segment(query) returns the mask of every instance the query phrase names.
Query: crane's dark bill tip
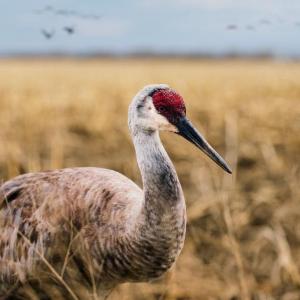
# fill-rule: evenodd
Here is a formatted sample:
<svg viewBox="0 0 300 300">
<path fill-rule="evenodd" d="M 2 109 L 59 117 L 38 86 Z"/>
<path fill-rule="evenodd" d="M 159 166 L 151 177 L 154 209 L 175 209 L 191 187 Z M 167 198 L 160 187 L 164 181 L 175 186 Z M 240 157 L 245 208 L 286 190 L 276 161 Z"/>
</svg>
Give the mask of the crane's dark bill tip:
<svg viewBox="0 0 300 300">
<path fill-rule="evenodd" d="M 225 171 L 230 174 L 232 174 L 232 171 L 225 161 L 210 145 L 205 139 L 194 127 L 188 119 L 184 117 L 183 117 L 179 119 L 179 121 L 174 125 L 176 126 L 178 130 L 178 134 L 180 135 L 192 143 L 196 146 L 208 156 Z"/>
<path fill-rule="evenodd" d="M 232 170 L 228 167 L 229 168 L 225 169 L 226 172 L 230 174 L 232 174 Z"/>
</svg>

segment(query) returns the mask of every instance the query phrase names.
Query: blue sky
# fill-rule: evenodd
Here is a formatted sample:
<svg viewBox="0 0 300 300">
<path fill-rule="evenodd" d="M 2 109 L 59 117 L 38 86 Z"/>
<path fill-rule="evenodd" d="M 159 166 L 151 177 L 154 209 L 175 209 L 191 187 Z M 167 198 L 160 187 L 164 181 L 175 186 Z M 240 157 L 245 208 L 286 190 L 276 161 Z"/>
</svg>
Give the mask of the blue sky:
<svg viewBox="0 0 300 300">
<path fill-rule="evenodd" d="M 270 52 L 276 55 L 291 56 L 300 56 L 300 0 L 294 0 L 134 0 L 104 1 L 88 0 L 84 1 L 58 0 L 44 0 L 8 1 L 0 0 L 0 53 L 19 52 L 52 52 L 56 51 L 70 53 L 96 51 L 128 52 L 146 50 L 172 52 L 203 52 L 217 54 L 232 52 L 252 53 L 257 52 Z M 101 16 L 100 20 L 85 19 L 75 16 L 62 16 L 54 14 L 53 10 L 71 10 L 84 14 L 96 14 Z M 41 33 L 42 28 L 50 31 L 55 30 L 53 38 L 46 40 Z M 65 26 L 75 26 L 75 35 L 69 35 L 61 29 Z M 54 9 L 38 14 L 34 13 L 35 10 L 42 10 L 48 5 Z"/>
</svg>

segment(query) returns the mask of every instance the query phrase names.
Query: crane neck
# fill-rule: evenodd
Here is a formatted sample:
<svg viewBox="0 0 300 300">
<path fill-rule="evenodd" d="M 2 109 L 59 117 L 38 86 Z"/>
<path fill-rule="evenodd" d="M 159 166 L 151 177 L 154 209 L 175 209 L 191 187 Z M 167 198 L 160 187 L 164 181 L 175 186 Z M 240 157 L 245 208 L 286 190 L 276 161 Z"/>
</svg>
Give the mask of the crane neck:
<svg viewBox="0 0 300 300">
<path fill-rule="evenodd" d="M 138 130 L 133 135 L 133 140 L 137 156 L 137 160 L 141 173 L 143 184 L 145 207 L 146 210 L 156 211 L 156 213 L 165 213 L 168 209 L 181 204 L 184 204 L 183 192 L 174 167 L 160 140 L 158 131 L 150 131 Z"/>
<path fill-rule="evenodd" d="M 156 278 L 162 275 L 166 270 L 170 268 L 178 256 L 183 246 L 186 228 L 186 211 L 184 197 L 175 169 L 162 144 L 157 131 L 138 131 L 133 133 L 133 139 L 137 157 L 137 161 L 141 172 L 143 184 L 143 204 L 136 224 L 134 237 L 135 241 L 135 247 L 132 252 L 145 262 L 145 266 L 144 270 L 147 278 Z"/>
</svg>

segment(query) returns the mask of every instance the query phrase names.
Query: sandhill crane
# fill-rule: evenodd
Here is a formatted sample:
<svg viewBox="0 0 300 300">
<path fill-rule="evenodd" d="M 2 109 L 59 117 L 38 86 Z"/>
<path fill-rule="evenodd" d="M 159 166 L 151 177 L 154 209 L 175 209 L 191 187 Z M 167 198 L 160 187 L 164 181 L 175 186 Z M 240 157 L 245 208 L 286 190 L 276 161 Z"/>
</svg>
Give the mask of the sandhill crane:
<svg viewBox="0 0 300 300">
<path fill-rule="evenodd" d="M 63 29 L 67 34 L 71 35 L 75 33 L 75 27 L 73 26 L 64 26 Z"/>
<path fill-rule="evenodd" d="M 236 30 L 238 29 L 238 26 L 235 24 L 230 24 L 226 26 L 227 31 L 228 30 L 233 30 L 231 31 Z"/>
<path fill-rule="evenodd" d="M 55 30 L 47 31 L 49 30 L 43 29 L 42 28 L 41 32 L 46 39 L 50 39 L 54 36 L 55 32 Z"/>
<path fill-rule="evenodd" d="M 166 84 L 154 84 L 145 87 L 137 93 L 129 107 L 129 127 L 136 153 L 138 165 L 142 176 L 143 190 L 128 178 L 112 170 L 91 167 L 62 169 L 21 175 L 4 183 L 0 189 L 0 296 L 10 288 L 10 293 L 15 296 L 21 288 L 24 297 L 24 286 L 36 287 L 45 294 L 53 288 L 53 281 L 60 284 L 60 292 L 65 294 L 64 299 L 87 299 L 86 295 L 74 292 L 76 285 L 86 284 L 97 297 L 104 299 L 117 284 L 125 282 L 143 282 L 159 277 L 173 265 L 183 246 L 186 228 L 186 208 L 183 192 L 174 167 L 159 138 L 159 131 L 169 131 L 180 135 L 195 145 L 226 171 L 231 174 L 230 169 L 222 158 L 208 143 L 187 118 L 185 105 L 182 97 Z M 49 271 L 52 279 L 50 288 L 45 282 L 49 282 Z"/>
</svg>

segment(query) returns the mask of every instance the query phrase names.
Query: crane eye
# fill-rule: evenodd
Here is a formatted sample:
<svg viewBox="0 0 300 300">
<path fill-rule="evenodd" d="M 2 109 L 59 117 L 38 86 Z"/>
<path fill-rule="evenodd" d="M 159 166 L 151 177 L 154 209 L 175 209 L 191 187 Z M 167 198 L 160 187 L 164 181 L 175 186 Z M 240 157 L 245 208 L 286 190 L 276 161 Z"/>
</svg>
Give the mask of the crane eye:
<svg viewBox="0 0 300 300">
<path fill-rule="evenodd" d="M 166 112 L 169 110 L 164 106 L 160 106 L 159 108 L 159 112 L 162 113 Z"/>
</svg>

